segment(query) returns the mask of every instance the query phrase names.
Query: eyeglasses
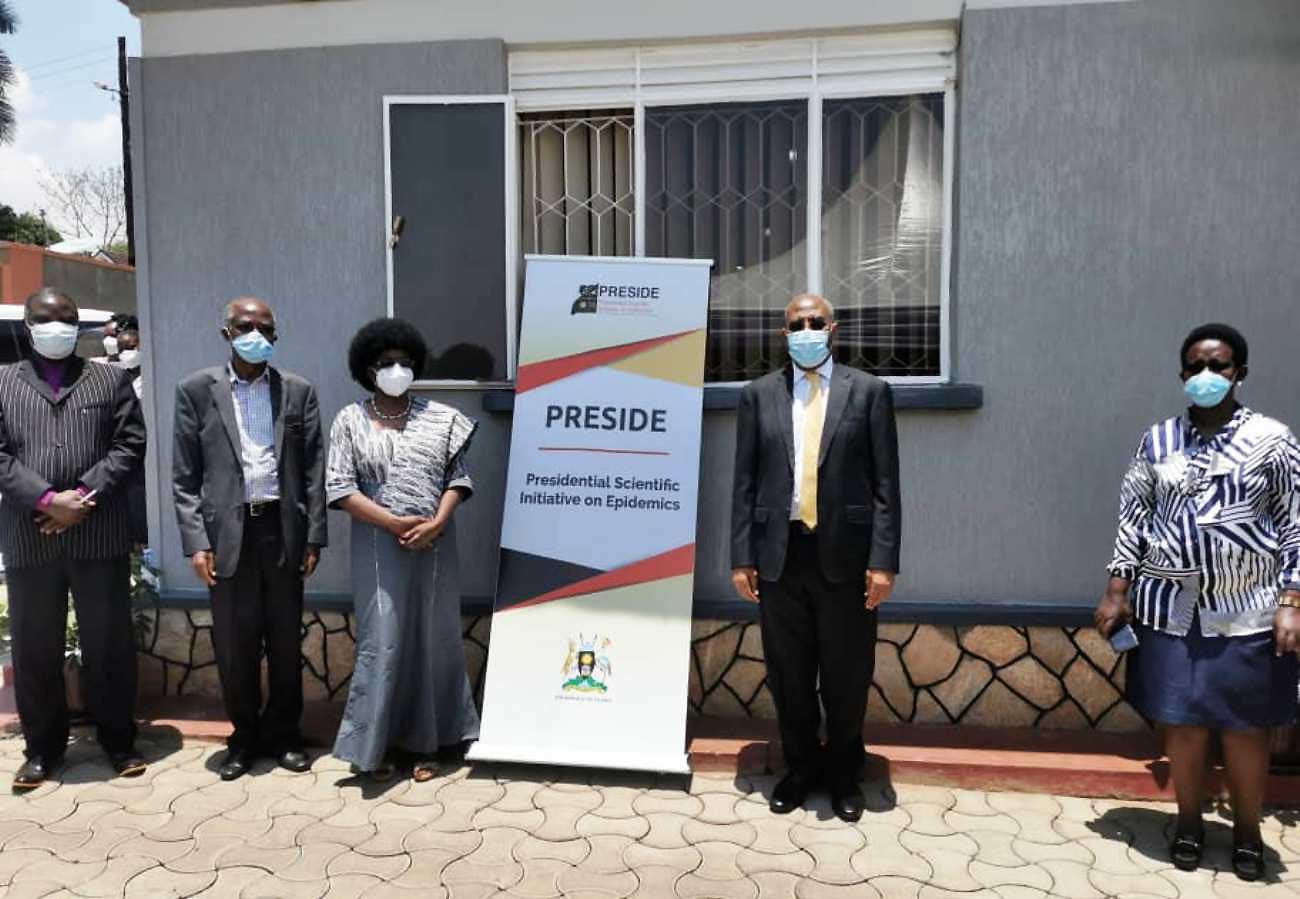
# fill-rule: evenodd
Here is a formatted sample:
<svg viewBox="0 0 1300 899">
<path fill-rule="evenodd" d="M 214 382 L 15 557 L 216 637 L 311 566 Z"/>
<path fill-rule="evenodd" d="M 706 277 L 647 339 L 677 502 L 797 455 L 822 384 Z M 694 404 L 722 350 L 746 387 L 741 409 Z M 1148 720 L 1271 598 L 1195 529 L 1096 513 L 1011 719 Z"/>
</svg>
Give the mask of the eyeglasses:
<svg viewBox="0 0 1300 899">
<path fill-rule="evenodd" d="M 828 322 L 826 318 L 822 316 L 810 316 L 796 319 L 787 322 L 787 330 L 791 332 L 795 332 L 803 330 L 806 328 L 817 331 L 825 330 L 828 326 Z"/>
<path fill-rule="evenodd" d="M 1184 370 L 1192 375 L 1198 374 L 1208 368 L 1211 372 L 1221 373 L 1234 367 L 1234 363 L 1229 361 L 1213 360 L 1197 360 L 1193 362 L 1185 364 Z"/>
<path fill-rule="evenodd" d="M 233 322 L 227 326 L 233 335 L 244 335 L 250 333 L 254 330 L 258 330 L 262 335 L 268 339 L 274 339 L 276 335 L 276 329 L 273 323 L 259 325 L 249 321 Z"/>
</svg>

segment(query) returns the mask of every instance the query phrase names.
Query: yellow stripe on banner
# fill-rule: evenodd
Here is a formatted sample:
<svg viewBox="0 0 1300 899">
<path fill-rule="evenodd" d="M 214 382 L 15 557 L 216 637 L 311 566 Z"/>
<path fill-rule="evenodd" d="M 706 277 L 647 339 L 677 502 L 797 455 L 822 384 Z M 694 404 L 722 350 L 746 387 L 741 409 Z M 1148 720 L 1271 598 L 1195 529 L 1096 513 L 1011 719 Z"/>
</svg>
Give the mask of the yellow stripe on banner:
<svg viewBox="0 0 1300 899">
<path fill-rule="evenodd" d="M 607 366 L 612 369 L 690 386 L 701 386 L 703 382 L 703 366 L 706 332 L 702 329 L 687 334 L 674 340 Z"/>
</svg>

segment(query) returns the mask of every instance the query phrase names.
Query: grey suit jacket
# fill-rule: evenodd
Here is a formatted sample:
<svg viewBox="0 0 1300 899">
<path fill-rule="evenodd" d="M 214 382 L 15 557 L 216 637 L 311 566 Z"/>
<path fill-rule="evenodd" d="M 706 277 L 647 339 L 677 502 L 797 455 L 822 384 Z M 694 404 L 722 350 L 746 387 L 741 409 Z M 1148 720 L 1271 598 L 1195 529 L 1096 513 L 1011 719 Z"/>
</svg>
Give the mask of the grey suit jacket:
<svg viewBox="0 0 1300 899">
<path fill-rule="evenodd" d="M 844 364 L 834 365 L 818 461 L 818 541 L 823 574 L 835 584 L 863 578 L 866 570 L 899 571 L 901 512 L 897 439 L 892 393 L 887 382 Z M 784 569 L 794 486 L 793 371 L 789 366 L 749 383 L 742 391 L 738 412 L 732 515 L 732 567 L 757 567 L 761 580 L 776 581 Z"/>
<path fill-rule="evenodd" d="M 240 436 L 228 368 L 221 366 L 198 371 L 181 380 L 176 389 L 173 464 L 173 493 L 184 554 L 214 550 L 217 576 L 233 577 L 239 562 L 245 515 L 245 488 Z M 302 377 L 270 367 L 269 372 L 279 486 L 282 530 L 286 564 L 298 565 L 307 546 L 324 546 L 327 542 L 324 472 L 326 459 L 315 387 Z"/>
<path fill-rule="evenodd" d="M 142 464 L 146 445 L 146 431 L 140 407 L 129 377 L 117 367 L 90 364 L 73 357 L 66 370 L 67 384 L 56 397 L 29 360 L 0 367 L 0 549 L 9 568 L 48 564 L 60 559 L 104 559 L 129 554 L 132 548 L 125 483 Z M 35 522 L 36 505 L 45 492 L 73 489 L 80 485 L 96 492 L 94 512 L 81 524 L 58 536 L 43 536 Z"/>
</svg>

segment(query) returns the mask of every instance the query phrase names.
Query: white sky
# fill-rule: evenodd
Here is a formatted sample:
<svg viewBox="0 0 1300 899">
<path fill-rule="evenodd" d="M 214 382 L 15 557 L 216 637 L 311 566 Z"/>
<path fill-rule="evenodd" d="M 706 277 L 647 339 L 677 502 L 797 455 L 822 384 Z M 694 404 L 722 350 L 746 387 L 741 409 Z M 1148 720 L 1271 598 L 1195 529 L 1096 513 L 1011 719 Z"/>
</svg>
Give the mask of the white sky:
<svg viewBox="0 0 1300 899">
<path fill-rule="evenodd" d="M 120 112 L 113 96 L 94 87 L 97 81 L 117 87 L 116 37 L 125 34 L 131 56 L 139 53 L 139 23 L 118 0 L 12 0 L 19 19 L 17 34 L 0 36 L 0 44 L 19 72 L 19 82 L 9 98 L 17 113 L 17 138 L 13 144 L 0 146 L 0 202 L 21 211 L 36 211 L 47 204 L 36 178 L 40 171 L 102 166 L 121 163 Z M 50 210 L 49 218 L 58 226 L 57 216 Z"/>
</svg>

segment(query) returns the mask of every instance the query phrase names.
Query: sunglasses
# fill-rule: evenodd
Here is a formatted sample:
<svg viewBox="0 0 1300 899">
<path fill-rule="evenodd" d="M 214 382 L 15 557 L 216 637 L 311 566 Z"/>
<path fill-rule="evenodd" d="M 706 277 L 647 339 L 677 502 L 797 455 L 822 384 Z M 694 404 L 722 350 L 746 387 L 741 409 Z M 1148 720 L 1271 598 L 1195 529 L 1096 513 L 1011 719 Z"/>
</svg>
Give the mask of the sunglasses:
<svg viewBox="0 0 1300 899">
<path fill-rule="evenodd" d="M 1195 360 L 1197 361 L 1185 364 L 1184 371 L 1192 375 L 1196 375 L 1207 369 L 1216 373 L 1221 373 L 1234 367 L 1234 363 L 1217 360 Z"/>
<path fill-rule="evenodd" d="M 825 330 L 828 326 L 828 322 L 826 318 L 822 316 L 810 316 L 788 321 L 786 327 L 788 331 L 793 332 L 804 330 L 806 328 L 817 331 Z"/>
<path fill-rule="evenodd" d="M 274 340 L 276 333 L 275 324 L 255 325 L 254 323 L 245 321 L 232 324 L 228 326 L 231 333 L 238 336 L 250 333 L 254 330 L 260 331 L 264 337 L 270 340 Z"/>
</svg>

